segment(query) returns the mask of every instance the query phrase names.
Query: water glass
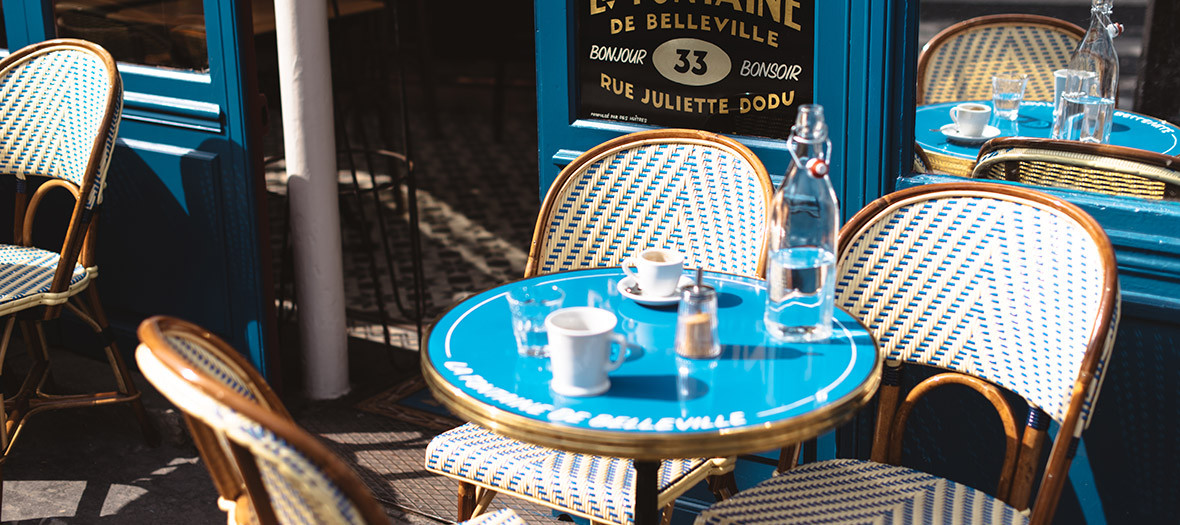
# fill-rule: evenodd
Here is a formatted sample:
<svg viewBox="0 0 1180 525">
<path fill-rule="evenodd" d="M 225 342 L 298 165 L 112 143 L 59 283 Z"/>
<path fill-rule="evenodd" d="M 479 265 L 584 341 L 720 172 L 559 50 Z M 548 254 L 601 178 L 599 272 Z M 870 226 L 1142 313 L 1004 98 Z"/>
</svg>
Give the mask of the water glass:
<svg viewBox="0 0 1180 525">
<path fill-rule="evenodd" d="M 1096 72 L 1064 69 L 1054 70 L 1055 90 L 1053 115 L 1054 119 L 1050 137 L 1054 139 L 1067 139 L 1068 131 L 1065 127 L 1066 122 L 1074 120 L 1078 107 L 1072 107 L 1069 115 L 1064 115 L 1064 108 L 1063 95 L 1068 94 L 1075 97 L 1093 94 L 1097 87 L 1097 76 Z M 1075 132 L 1073 140 L 1078 140 Z"/>
<path fill-rule="evenodd" d="M 1115 102 L 1111 99 L 1083 93 L 1064 93 L 1062 97 L 1062 104 L 1053 129 L 1060 131 L 1059 139 L 1095 143 L 1108 143 L 1112 125 Z"/>
<path fill-rule="evenodd" d="M 512 316 L 512 325 L 519 355 L 527 357 L 547 357 L 548 338 L 545 327 L 545 320 L 548 315 L 562 307 L 564 294 L 558 287 L 551 285 L 523 285 L 509 291 L 507 297 Z"/>
<path fill-rule="evenodd" d="M 1016 120 L 1019 108 L 1024 95 L 1028 79 L 1027 75 L 1014 73 L 1001 73 L 992 77 L 993 93 L 993 106 L 996 117 L 1000 119 L 1010 120 Z"/>
</svg>

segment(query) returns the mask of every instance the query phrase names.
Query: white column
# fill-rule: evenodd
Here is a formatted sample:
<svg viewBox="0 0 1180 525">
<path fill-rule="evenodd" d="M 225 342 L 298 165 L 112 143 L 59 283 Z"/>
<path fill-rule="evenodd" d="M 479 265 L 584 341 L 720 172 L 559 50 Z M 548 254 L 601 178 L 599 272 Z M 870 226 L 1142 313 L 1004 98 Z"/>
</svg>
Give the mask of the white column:
<svg viewBox="0 0 1180 525">
<path fill-rule="evenodd" d="M 305 394 L 312 399 L 331 399 L 347 393 L 349 386 L 340 225 L 338 212 L 336 162 L 326 1 L 321 0 L 274 0 L 285 154 L 298 307 L 298 319 L 302 348 Z"/>
</svg>

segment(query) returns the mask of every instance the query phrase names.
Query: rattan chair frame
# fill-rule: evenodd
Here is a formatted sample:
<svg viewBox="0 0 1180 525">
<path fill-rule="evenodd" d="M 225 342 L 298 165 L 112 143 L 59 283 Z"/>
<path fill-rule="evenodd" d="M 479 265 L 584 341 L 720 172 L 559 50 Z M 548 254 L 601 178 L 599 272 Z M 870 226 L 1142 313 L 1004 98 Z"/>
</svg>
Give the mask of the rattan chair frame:
<svg viewBox="0 0 1180 525">
<path fill-rule="evenodd" d="M 1046 524 L 1051 521 L 1063 488 L 1076 443 L 1084 426 L 1081 420 L 1084 405 L 1092 401 L 1102 377 L 1100 364 L 1110 352 L 1118 320 L 1119 296 L 1115 252 L 1101 225 L 1078 207 L 1062 199 L 1023 187 L 991 183 L 942 183 L 915 187 L 889 194 L 872 202 L 856 214 L 840 231 L 840 258 L 846 255 L 853 241 L 866 233 L 876 220 L 889 211 L 914 202 L 949 197 L 996 197 L 1029 202 L 1058 211 L 1078 223 L 1095 242 L 1103 269 L 1100 302 L 1085 353 L 1060 428 L 1077 430 L 1062 430 L 1054 442 L 1042 477 L 1031 519 L 1031 523 Z M 1013 411 L 996 385 L 971 375 L 951 371 L 938 374 L 922 382 L 901 399 L 897 381 L 886 381 L 881 386 L 872 454 L 874 462 L 900 464 L 902 440 L 906 420 L 910 411 L 921 397 L 936 387 L 946 384 L 959 384 L 977 391 L 993 404 L 1005 429 L 1007 444 L 997 496 L 1019 510 L 1027 509 L 1047 431 L 1029 426 L 1020 437 Z M 901 363 L 889 363 L 887 374 L 896 372 Z"/>
<path fill-rule="evenodd" d="M 970 178 L 1000 180 L 1051 187 L 1073 189 L 1115 195 L 1175 201 L 1180 200 L 1180 158 L 1155 152 L 1122 146 L 1074 141 L 1020 137 L 1003 137 L 990 140 L 982 146 Z M 1052 178 L 1053 185 L 1037 179 L 1034 167 L 1056 166 L 1061 173 L 1042 174 Z"/>
<path fill-rule="evenodd" d="M 47 291 L 10 302 L 0 309 L 0 315 L 9 315 L 0 344 L 0 367 L 15 327 L 14 320 L 19 313 L 32 364 L 18 392 L 4 403 L 4 418 L 0 427 L 0 449 L 5 459 L 30 417 L 42 411 L 130 402 L 148 444 L 158 444 L 158 436 L 152 426 L 120 352 L 116 346 L 94 282 L 97 276 L 94 245 L 103 191 L 122 111 L 122 81 L 114 61 L 106 50 L 94 43 L 72 39 L 55 39 L 21 48 L 0 61 L 0 77 L 6 78 L 18 68 L 56 53 L 82 53 L 101 65 L 102 71 L 97 76 L 104 78 L 106 90 L 95 97 L 102 100 L 101 115 L 94 130 L 82 129 L 82 142 L 88 144 L 85 165 L 79 174 L 67 174 L 69 163 L 36 162 L 44 153 L 17 155 L 24 164 L 5 165 L 3 174 L 17 177 L 17 189 L 14 199 L 14 221 L 13 246 L 32 248 L 33 227 L 42 201 L 51 191 L 62 190 L 72 195 L 74 202 L 52 280 Z M 49 381 L 49 354 L 40 322 L 58 318 L 63 307 L 74 313 L 100 336 L 117 385 L 117 391 L 67 395 L 57 395 L 46 392 L 45 386 Z M 14 100 L 24 101 L 38 90 L 52 89 L 53 84 L 30 75 L 24 78 L 30 82 Z M 29 175 L 45 179 L 29 197 L 27 192 Z M 6 147 L 25 153 L 36 144 Z M 75 265 L 80 265 L 86 272 L 78 278 Z M 70 115 L 58 115 L 58 119 L 71 119 Z"/>
<path fill-rule="evenodd" d="M 659 129 L 636 132 L 606 141 L 580 155 L 562 170 L 547 192 L 542 204 L 535 227 L 525 270 L 525 278 L 542 274 L 542 262 L 550 235 L 550 227 L 561 213 L 559 202 L 566 188 L 575 183 L 588 167 L 600 160 L 629 149 L 662 144 L 695 143 L 723 149 L 739 157 L 752 169 L 764 207 L 763 224 L 767 220 L 773 187 L 765 166 L 749 148 L 734 139 L 704 131 L 684 129 Z M 704 474 L 687 477 L 661 491 L 659 501 L 670 504 L 675 495 L 682 494 L 706 476 L 710 488 L 719 499 L 727 497 L 737 490 L 732 474 L 735 461 L 731 458 L 715 458 L 702 467 Z M 440 472 L 459 481 L 457 518 L 463 520 L 486 510 L 496 493 L 496 489 L 449 474 Z M 758 251 L 754 272 L 756 277 L 762 277 L 766 266 L 765 242 L 764 238 L 757 241 Z M 517 494 L 511 495 L 556 508 L 560 508 L 553 503 Z M 568 509 L 561 509 L 597 522 L 593 517 Z M 664 508 L 664 521 L 671 518 L 670 508 Z M 598 264 L 609 265 L 614 261 L 604 260 Z M 692 264 L 686 259 L 685 265 Z"/>
<path fill-rule="evenodd" d="M 1081 41 L 1085 33 L 1083 29 L 1075 24 L 1051 17 L 1027 14 L 996 14 L 974 18 L 957 23 L 943 30 L 930 39 L 920 53 L 917 66 L 917 83 L 916 104 L 921 105 L 936 102 L 945 102 L 950 100 L 927 100 L 927 86 L 930 73 L 932 58 L 944 46 L 970 32 L 990 27 L 1016 25 L 1040 26 L 1048 31 L 1057 32 L 1076 37 L 1074 48 Z M 1050 101 L 1052 96 L 1053 83 L 1052 70 L 1061 67 L 1066 67 L 1063 63 L 1055 67 L 1038 64 L 1036 68 L 1030 68 L 1023 72 L 1034 73 L 1045 70 L 1039 74 L 1046 75 Z M 990 82 L 990 76 L 1000 70 L 975 72 L 975 75 L 986 75 Z M 1024 96 L 1028 100 L 1039 100 L 1044 99 L 1033 92 Z M 1037 83 L 1030 83 L 1030 87 L 1036 87 Z M 979 98 L 990 98 L 989 96 Z"/>
<path fill-rule="evenodd" d="M 153 367 L 142 366 L 146 359 L 153 359 L 171 372 L 168 376 L 148 377 L 149 381 L 184 381 L 199 393 L 260 424 L 304 456 L 344 493 L 367 523 L 378 524 L 389 523 L 388 518 L 369 490 L 351 468 L 316 438 L 295 424 L 285 407 L 256 370 L 237 352 L 219 337 L 196 325 L 179 319 L 165 316 L 154 316 L 142 322 L 137 332 L 142 343 L 136 355 L 146 376 Z M 217 488 L 224 507 L 227 502 L 236 502 L 239 510 L 246 501 L 257 522 L 266 525 L 278 522 L 255 461 L 247 446 L 239 443 L 195 416 L 186 412 L 186 418 L 202 458 L 205 462 Z M 175 334 L 201 341 L 209 352 L 238 370 L 260 400 L 251 401 L 195 367 L 179 353 L 167 338 L 167 334 Z M 236 509 L 229 518 L 240 523 L 250 522 L 251 515 Z M 158 386 L 162 392 L 168 389 Z"/>
</svg>

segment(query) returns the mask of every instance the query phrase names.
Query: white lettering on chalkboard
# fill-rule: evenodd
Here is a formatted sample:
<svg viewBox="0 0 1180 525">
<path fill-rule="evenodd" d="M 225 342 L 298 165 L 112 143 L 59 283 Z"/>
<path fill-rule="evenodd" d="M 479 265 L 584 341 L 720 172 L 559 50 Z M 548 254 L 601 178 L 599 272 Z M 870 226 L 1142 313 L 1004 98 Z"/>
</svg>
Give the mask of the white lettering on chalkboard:
<svg viewBox="0 0 1180 525">
<path fill-rule="evenodd" d="M 610 46 L 591 45 L 589 56 L 590 60 L 643 65 L 648 53 L 646 49 L 640 49 Z"/>
<path fill-rule="evenodd" d="M 741 77 L 763 78 L 798 81 L 798 76 L 802 70 L 802 66 L 795 64 L 749 61 L 751 60 L 744 60 L 740 70 Z"/>
</svg>

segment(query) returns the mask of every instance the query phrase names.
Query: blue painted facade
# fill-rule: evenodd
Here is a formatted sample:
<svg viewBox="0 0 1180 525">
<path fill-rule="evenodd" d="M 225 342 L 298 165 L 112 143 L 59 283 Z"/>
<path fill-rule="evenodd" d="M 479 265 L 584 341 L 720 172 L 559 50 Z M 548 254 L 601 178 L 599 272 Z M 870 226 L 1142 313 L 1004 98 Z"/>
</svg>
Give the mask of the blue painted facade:
<svg viewBox="0 0 1180 525">
<path fill-rule="evenodd" d="M 205 73 L 119 63 L 124 84 L 125 106 L 104 200 L 97 248 L 100 273 L 98 283 L 107 314 L 125 352 L 133 351 L 137 324 L 148 315 L 163 314 L 179 316 L 212 330 L 247 355 L 260 372 L 268 373 L 267 347 L 271 303 L 262 230 L 261 172 L 253 165 L 260 162 L 250 125 L 259 119 L 244 93 L 257 93 L 253 75 L 253 36 L 247 20 L 243 32 L 239 11 L 248 18 L 251 4 L 246 0 L 204 0 L 209 68 Z M 8 46 L 13 49 L 55 37 L 51 1 L 3 0 Z"/>
</svg>

